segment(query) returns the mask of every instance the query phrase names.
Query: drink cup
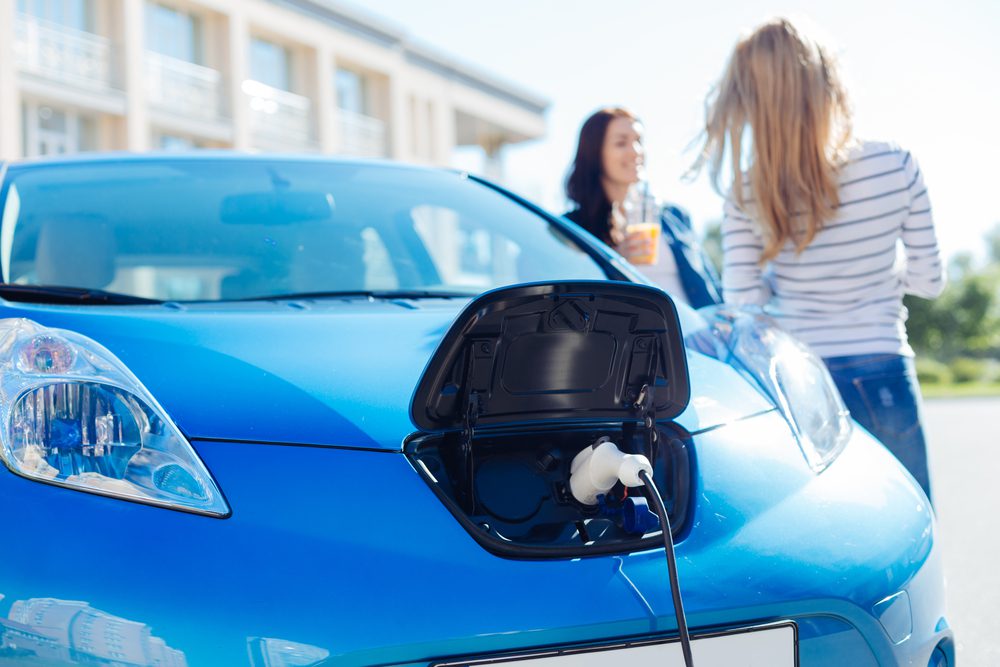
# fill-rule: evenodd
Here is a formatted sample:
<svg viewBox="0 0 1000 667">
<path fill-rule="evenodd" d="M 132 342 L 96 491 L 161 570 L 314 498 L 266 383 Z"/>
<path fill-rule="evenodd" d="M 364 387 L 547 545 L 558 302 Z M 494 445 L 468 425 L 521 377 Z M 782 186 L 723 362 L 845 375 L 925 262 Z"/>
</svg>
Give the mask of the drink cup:
<svg viewBox="0 0 1000 667">
<path fill-rule="evenodd" d="M 658 222 L 640 222 L 627 225 L 625 246 L 626 252 L 626 257 L 630 263 L 637 265 L 651 265 L 657 263 L 660 246 L 660 237 L 662 230 Z"/>
</svg>

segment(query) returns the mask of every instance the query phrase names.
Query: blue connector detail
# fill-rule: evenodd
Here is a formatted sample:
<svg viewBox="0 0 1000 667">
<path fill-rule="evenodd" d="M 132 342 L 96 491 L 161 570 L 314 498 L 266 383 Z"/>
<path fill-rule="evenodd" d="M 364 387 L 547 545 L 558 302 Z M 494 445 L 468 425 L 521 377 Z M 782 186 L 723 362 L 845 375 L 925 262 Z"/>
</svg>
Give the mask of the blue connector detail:
<svg viewBox="0 0 1000 667">
<path fill-rule="evenodd" d="M 623 529 L 632 534 L 641 535 L 658 529 L 660 525 L 658 516 L 650 510 L 646 499 L 642 497 L 637 498 L 629 496 L 624 502 L 623 515 Z"/>
<path fill-rule="evenodd" d="M 635 535 L 642 535 L 658 529 L 660 525 L 658 516 L 649 509 L 646 499 L 642 497 L 627 497 L 620 508 L 607 506 L 604 495 L 598 495 L 597 497 L 600 514 L 619 523 L 626 532 Z"/>
</svg>

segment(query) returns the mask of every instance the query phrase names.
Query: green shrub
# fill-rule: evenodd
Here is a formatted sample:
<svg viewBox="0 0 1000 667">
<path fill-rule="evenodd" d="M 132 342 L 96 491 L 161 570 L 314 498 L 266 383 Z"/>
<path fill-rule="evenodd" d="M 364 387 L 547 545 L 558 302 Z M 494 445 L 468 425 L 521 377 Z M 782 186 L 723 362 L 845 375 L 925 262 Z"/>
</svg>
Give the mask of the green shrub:
<svg viewBox="0 0 1000 667">
<path fill-rule="evenodd" d="M 945 364 L 930 357 L 917 356 L 915 363 L 918 380 L 920 384 L 950 384 L 953 379 L 952 370 Z"/>
<path fill-rule="evenodd" d="M 950 368 L 955 382 L 960 383 L 965 383 L 978 381 L 984 377 L 986 369 L 986 364 L 983 360 L 966 357 L 957 357 L 951 361 Z"/>
</svg>

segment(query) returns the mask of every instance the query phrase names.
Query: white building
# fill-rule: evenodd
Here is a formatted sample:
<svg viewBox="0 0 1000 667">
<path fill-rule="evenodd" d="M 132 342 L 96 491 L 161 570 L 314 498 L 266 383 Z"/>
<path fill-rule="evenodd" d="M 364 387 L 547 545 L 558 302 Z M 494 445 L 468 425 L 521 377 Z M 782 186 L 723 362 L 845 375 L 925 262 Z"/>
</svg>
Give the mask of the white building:
<svg viewBox="0 0 1000 667">
<path fill-rule="evenodd" d="M 506 145 L 543 136 L 546 101 L 412 42 L 400 30 L 326 0 L 0 0 L 0 159 L 90 150 L 142 150 L 198 147 L 319 152 L 392 158 L 448 166 L 457 147 L 480 146 L 485 155 L 485 172 L 500 177 L 500 149 Z"/>
</svg>

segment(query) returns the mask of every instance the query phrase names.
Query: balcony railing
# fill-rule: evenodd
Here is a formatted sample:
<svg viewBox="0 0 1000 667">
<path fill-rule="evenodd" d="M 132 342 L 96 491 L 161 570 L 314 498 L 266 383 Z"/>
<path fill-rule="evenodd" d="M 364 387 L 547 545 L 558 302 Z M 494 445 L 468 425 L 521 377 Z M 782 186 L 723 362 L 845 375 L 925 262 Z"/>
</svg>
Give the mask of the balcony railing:
<svg viewBox="0 0 1000 667">
<path fill-rule="evenodd" d="M 385 157 L 388 153 L 385 124 L 383 120 L 344 109 L 339 109 L 340 127 L 340 152 L 344 154 L 363 157 Z"/>
<path fill-rule="evenodd" d="M 249 99 L 253 134 L 257 142 L 276 147 L 311 150 L 316 148 L 312 127 L 310 100 L 306 97 L 273 87 L 254 80 L 245 80 L 242 85 L 242 89 Z"/>
<path fill-rule="evenodd" d="M 60 25 L 21 13 L 15 19 L 15 57 L 20 69 L 49 79 L 97 90 L 105 90 L 112 87 L 111 66 L 111 44 L 106 37 Z"/>
<path fill-rule="evenodd" d="M 147 89 L 150 105 L 178 115 L 206 120 L 215 120 L 223 115 L 221 76 L 219 71 L 158 53 L 147 52 L 146 57 Z"/>
</svg>

